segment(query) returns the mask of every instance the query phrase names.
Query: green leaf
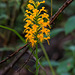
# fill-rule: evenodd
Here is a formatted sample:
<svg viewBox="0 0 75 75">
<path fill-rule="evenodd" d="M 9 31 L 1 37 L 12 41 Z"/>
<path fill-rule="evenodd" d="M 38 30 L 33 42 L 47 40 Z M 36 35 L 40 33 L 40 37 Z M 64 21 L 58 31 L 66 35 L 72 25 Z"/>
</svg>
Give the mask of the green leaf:
<svg viewBox="0 0 75 75">
<path fill-rule="evenodd" d="M 22 42 L 26 43 L 23 37 L 15 30 L 11 28 L 1 25 L 0 26 L 0 27 L 11 31 L 15 33 L 22 41 Z"/>
<path fill-rule="evenodd" d="M 75 16 L 74 16 L 70 18 L 69 18 L 65 25 L 65 33 L 68 34 L 72 32 L 74 29 L 75 31 Z"/>
<path fill-rule="evenodd" d="M 57 73 L 59 74 L 66 73 L 72 69 L 73 67 L 73 58 L 68 58 L 70 59 L 65 60 L 62 62 L 60 62 L 60 64 L 57 69 Z"/>
<path fill-rule="evenodd" d="M 71 74 L 67 72 L 65 73 L 61 73 L 61 75 L 71 75 Z"/>
<path fill-rule="evenodd" d="M 55 61 L 51 61 L 51 65 L 54 67 L 58 66 L 59 64 L 59 63 Z M 46 61 L 44 61 L 40 64 L 42 64 L 42 66 L 49 66 L 48 62 Z"/>
<path fill-rule="evenodd" d="M 71 46 L 69 46 L 68 49 L 72 51 L 75 51 L 75 46 L 73 45 Z"/>
<path fill-rule="evenodd" d="M 6 8 L 6 4 L 4 3 L 0 3 L 0 8 Z"/>
<path fill-rule="evenodd" d="M 50 35 L 51 38 L 55 37 L 55 36 L 61 32 L 65 31 L 64 30 L 64 28 L 59 28 L 51 30 Z"/>
<path fill-rule="evenodd" d="M 5 14 L 1 14 L 0 17 L 0 19 L 8 19 L 8 16 Z"/>
<path fill-rule="evenodd" d="M 10 51 L 10 50 L 14 51 L 15 49 L 12 47 L 2 47 L 4 48 L 0 48 L 0 51 Z"/>
</svg>

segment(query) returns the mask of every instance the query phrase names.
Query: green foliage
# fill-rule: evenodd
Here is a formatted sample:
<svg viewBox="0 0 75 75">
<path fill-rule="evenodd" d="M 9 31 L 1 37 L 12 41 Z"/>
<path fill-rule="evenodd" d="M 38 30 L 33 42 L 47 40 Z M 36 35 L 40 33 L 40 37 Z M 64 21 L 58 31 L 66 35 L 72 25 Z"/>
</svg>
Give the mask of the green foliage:
<svg viewBox="0 0 75 75">
<path fill-rule="evenodd" d="M 5 24 L 7 22 L 8 16 L 6 13 L 6 4 L 4 3 L 0 3 L 0 24 Z"/>
<path fill-rule="evenodd" d="M 23 33 L 24 27 L 24 20 L 23 22 L 24 16 L 22 12 L 21 15 L 20 13 L 18 17 L 17 17 L 14 29 L 18 32 L 21 33 Z"/>
<path fill-rule="evenodd" d="M 72 33 L 73 33 L 73 32 L 75 29 L 75 16 L 70 16 L 74 14 L 75 14 L 75 8 L 74 10 L 75 4 L 75 0 L 62 12 L 63 14 L 59 17 L 58 17 L 56 22 L 57 24 L 55 24 L 56 28 L 51 30 L 50 36 L 52 37 L 50 38 L 57 37 L 55 36 L 62 32 L 65 32 L 67 34 Z M 75 60 L 75 45 L 72 41 L 72 44 L 68 43 L 67 47 L 65 44 L 64 50 L 66 50 L 64 53 L 64 57 L 62 58 L 65 58 L 60 60 L 62 61 L 56 61 L 58 62 L 54 61 L 51 61 L 51 65 L 55 68 L 56 68 L 56 71 L 58 75 L 75 75 L 75 66 L 74 68 L 75 64 L 74 62 Z M 8 0 L 8 8 L 10 9 L 7 9 L 7 5 L 6 2 L 0 2 L 0 25 L 1 23 L 0 27 L 4 26 L 7 26 L 12 27 L 10 26 L 12 17 L 11 17 L 13 13 L 11 12 L 15 9 L 13 9 L 15 2 L 15 0 Z M 15 33 L 23 42 L 25 41 L 24 38 L 22 38 L 20 34 L 22 34 L 23 30 L 24 22 L 23 23 L 24 15 L 24 9 L 26 8 L 22 8 L 23 5 L 27 3 L 26 2 L 28 0 L 23 0 L 25 1 L 21 7 L 21 9 L 18 13 L 16 18 L 15 16 L 16 19 L 14 23 L 14 25 L 12 29 L 10 28 L 5 27 L 5 29 L 7 29 Z M 53 14 L 61 7 L 64 2 L 64 0 L 61 0 L 57 2 L 57 0 L 53 0 Z M 6 47 L 0 48 L 0 51 L 15 50 L 15 48 L 17 49 L 23 46 L 25 44 L 20 43 L 18 46 L 14 47 Z M 49 4 L 51 4 L 50 0 L 46 0 L 46 1 L 45 5 L 42 4 L 41 5 L 39 8 L 41 8 L 42 5 L 44 6 L 46 6 L 47 10 L 48 8 L 48 12 L 50 15 L 50 9 L 51 5 Z M 16 10 L 17 11 L 18 11 L 20 7 L 21 1 L 22 0 L 16 0 L 16 6 L 15 4 Z M 49 66 L 48 61 L 42 61 L 42 66 Z M 7 34 L 7 30 L 2 29 L 0 28 L 0 33 L 6 32 Z M 66 19 L 69 17 L 70 17 L 67 22 L 66 21 L 65 19 L 65 22 L 63 21 L 66 17 Z M 63 24 L 62 29 L 61 27 L 61 19 Z M 60 28 L 58 28 L 58 24 L 60 25 Z M 64 24 L 65 24 L 65 26 L 63 29 Z M 37 1 L 42 1 L 40 0 L 39 0 Z M 64 15 L 65 13 L 65 17 Z M 0 35 L 1 37 L 1 33 Z M 64 35 L 66 36 L 68 35 Z M 12 38 L 14 38 L 13 36 Z M 66 22 L 66 25 L 65 23 Z"/>
<path fill-rule="evenodd" d="M 67 73 L 73 68 L 73 58 L 70 58 L 61 62 L 60 63 L 60 64 L 57 69 L 57 73 L 60 75 Z"/>
<path fill-rule="evenodd" d="M 8 19 L 8 16 L 4 14 L 2 14 L 1 16 L 0 14 L 0 19 Z"/>
<path fill-rule="evenodd" d="M 61 32 L 65 31 L 64 30 L 64 28 L 59 28 L 51 30 L 50 35 L 51 38 L 55 37 L 55 36 Z"/>
<path fill-rule="evenodd" d="M 0 3 L 0 8 L 6 8 L 6 4 L 4 3 Z"/>
<path fill-rule="evenodd" d="M 64 50 L 66 50 L 64 56 L 64 58 L 67 58 L 61 61 L 59 66 L 57 68 L 57 73 L 60 75 L 74 75 L 75 73 L 75 46 L 73 42 L 75 41 L 68 41 L 70 42 L 66 42 L 64 45 L 64 47 L 65 45 Z"/>
<path fill-rule="evenodd" d="M 75 0 L 62 12 L 67 15 L 71 15 L 75 14 L 75 8 L 74 10 L 75 4 Z M 58 2 L 55 0 L 53 2 L 53 12 L 56 12 L 59 8 L 60 7 L 63 5 L 64 1 L 62 0 L 63 1 L 58 1 Z M 46 0 L 46 5 L 49 7 L 51 7 L 51 0 Z M 68 11 L 68 9 L 69 9 L 69 10 Z"/>
<path fill-rule="evenodd" d="M 3 28 L 11 31 L 15 33 L 20 39 L 21 41 L 22 39 L 22 42 L 26 43 L 26 42 L 22 36 L 15 30 L 5 26 L 0 25 L 0 28 Z"/>
<path fill-rule="evenodd" d="M 74 29 L 75 31 L 75 16 L 73 16 L 69 18 L 65 25 L 65 33 L 68 34 L 72 32 Z"/>
<path fill-rule="evenodd" d="M 0 48 L 0 51 L 11 51 L 9 50 L 13 51 L 16 49 L 12 47 L 2 47 L 4 48 Z"/>
<path fill-rule="evenodd" d="M 68 50 L 75 51 L 75 45 L 71 45 L 67 47 Z"/>
<path fill-rule="evenodd" d="M 57 2 L 56 0 L 52 2 L 54 3 L 52 5 L 53 11 L 57 11 L 60 6 L 62 5 L 62 2 Z M 49 8 L 51 7 L 51 0 L 46 0 L 46 5 L 50 7 Z"/>
<path fill-rule="evenodd" d="M 70 16 L 70 15 L 74 15 L 75 13 L 75 8 L 74 10 L 75 4 L 75 0 L 64 10 L 64 13 Z"/>
<path fill-rule="evenodd" d="M 51 61 L 51 65 L 54 67 L 55 67 L 59 66 L 59 62 L 53 61 Z M 48 62 L 47 61 L 43 61 L 42 63 L 41 61 L 42 66 L 49 66 Z"/>
</svg>

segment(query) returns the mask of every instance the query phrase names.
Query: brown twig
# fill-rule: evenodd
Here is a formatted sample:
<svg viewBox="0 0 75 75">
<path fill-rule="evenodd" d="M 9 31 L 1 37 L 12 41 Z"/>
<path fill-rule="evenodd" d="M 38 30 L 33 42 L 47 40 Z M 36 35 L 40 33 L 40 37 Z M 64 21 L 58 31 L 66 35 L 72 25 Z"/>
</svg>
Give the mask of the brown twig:
<svg viewBox="0 0 75 75">
<path fill-rule="evenodd" d="M 50 19 L 50 23 L 51 25 L 54 21 L 64 9 L 68 6 L 69 6 L 69 4 L 74 0 L 67 0 L 58 10 Z"/>
<path fill-rule="evenodd" d="M 30 55 L 29 56 L 28 58 L 24 63 L 17 71 L 18 73 L 25 65 L 26 67 L 26 65 L 30 59 L 31 58 L 33 58 L 36 62 L 36 59 L 34 55 L 33 56 L 33 52 L 36 50 L 34 48 L 32 52 L 32 53 L 29 51 L 26 52 Z M 41 69 L 45 72 L 46 72 L 47 75 L 47 73 L 45 69 L 44 69 L 40 63 L 39 61 L 38 64 L 39 64 Z"/>
<path fill-rule="evenodd" d="M 24 66 L 26 66 L 32 56 L 32 55 L 35 50 L 34 48 L 32 52 L 31 51 L 28 58 L 24 63 L 17 71 L 17 72 L 21 70 Z"/>
<path fill-rule="evenodd" d="M 26 47 L 29 43 L 27 43 L 27 44 L 22 47 L 21 47 L 16 51 L 10 55 L 5 59 L 0 62 L 0 64 L 4 63 L 6 61 L 10 58 L 17 54 L 19 51 Z"/>
<path fill-rule="evenodd" d="M 44 69 L 40 63 L 39 61 L 38 64 L 39 64 L 41 69 L 45 72 L 46 72 L 47 75 L 47 73 L 45 69 Z M 36 61 L 36 59 L 34 55 L 32 53 L 32 58 Z M 28 51 L 27 52 L 30 56 L 31 53 L 32 52 Z"/>
<path fill-rule="evenodd" d="M 5 75 L 16 63 L 16 61 L 17 63 L 19 59 L 27 52 L 28 48 L 27 46 L 23 51 L 22 49 L 22 52 L 16 57 L 15 58 L 4 70 L 1 75 Z"/>
</svg>

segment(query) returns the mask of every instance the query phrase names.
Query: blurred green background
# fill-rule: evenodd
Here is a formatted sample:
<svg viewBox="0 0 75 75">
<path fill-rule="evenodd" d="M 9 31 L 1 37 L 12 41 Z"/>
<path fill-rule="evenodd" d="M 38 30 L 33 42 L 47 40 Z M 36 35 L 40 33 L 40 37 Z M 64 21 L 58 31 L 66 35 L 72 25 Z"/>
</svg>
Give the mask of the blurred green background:
<svg viewBox="0 0 75 75">
<path fill-rule="evenodd" d="M 61 13 L 53 23 L 51 26 L 52 27 L 50 35 L 51 35 L 50 44 L 51 45 L 47 45 L 46 41 L 45 43 L 44 41 L 44 45 L 48 54 L 49 58 L 51 59 L 51 63 L 54 68 L 55 71 L 57 75 L 75 75 L 75 0 Z M 0 25 L 6 26 L 16 30 L 18 33 L 24 37 L 25 33 L 24 35 L 23 33 L 24 27 L 23 29 L 25 22 L 24 24 L 23 18 L 24 20 L 24 14 L 26 9 L 27 3 L 28 5 L 28 0 L 0 0 Z M 14 33 L 8 30 L 4 29 L 0 27 L 0 61 L 20 47 L 22 47 L 24 44 Z M 47 72 L 50 73 L 49 70 L 48 64 L 45 58 L 44 57 L 43 53 L 40 48 L 39 46 L 38 55 L 39 57 L 42 65 L 46 68 Z M 53 5 L 52 3 L 53 9 L 53 13 L 54 15 L 63 4 L 66 0 L 53 0 Z M 39 8 L 40 10 L 41 6 L 45 6 L 48 11 L 48 12 L 50 16 L 51 8 L 51 2 L 50 0 L 46 0 L 46 3 L 45 4 L 41 4 Z M 40 69 L 39 75 L 45 75 L 43 71 Z M 5 64 L 0 66 L 0 73 L 1 71 L 2 70 L 4 65 L 7 65 Z M 26 69 L 23 70 L 27 72 L 24 75 L 27 75 L 29 74 L 28 73 Z M 34 74 L 30 72 L 30 74 L 29 75 L 33 75 Z M 12 75 L 15 75 L 14 71 Z M 7 63 L 7 64 L 11 62 L 10 61 L 8 62 Z M 23 74 L 21 72 L 21 75 L 23 75 Z M 42 0 L 37 0 L 40 1 Z M 25 56 L 24 58 L 26 58 Z"/>
</svg>

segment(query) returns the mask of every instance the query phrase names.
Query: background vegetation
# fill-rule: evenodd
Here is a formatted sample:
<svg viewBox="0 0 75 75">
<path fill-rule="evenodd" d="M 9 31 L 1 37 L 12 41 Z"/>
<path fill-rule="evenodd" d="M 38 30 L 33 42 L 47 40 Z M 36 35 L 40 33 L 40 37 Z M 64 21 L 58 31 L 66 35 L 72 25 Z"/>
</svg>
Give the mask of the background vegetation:
<svg viewBox="0 0 75 75">
<path fill-rule="evenodd" d="M 53 23 L 51 26 L 52 27 L 50 35 L 51 35 L 50 44 L 51 45 L 47 45 L 47 43 L 45 40 L 44 45 L 44 46 L 47 52 L 50 59 L 51 59 L 51 63 L 57 75 L 75 75 L 75 7 L 74 9 L 75 5 L 75 0 L 58 16 L 58 17 Z M 2 25 L 3 26 L 9 27 L 16 30 L 18 33 L 24 37 L 25 33 L 24 35 L 23 33 L 24 27 L 23 29 L 25 22 L 24 24 L 23 18 L 24 20 L 24 15 L 26 7 L 28 3 L 28 1 L 26 0 L 0 0 L 0 26 Z M 17 49 L 25 45 L 24 44 L 20 39 L 19 39 L 17 35 L 15 35 L 12 31 L 8 30 L 5 29 L 0 27 L 0 57 L 0 61 L 4 59 L 10 54 L 12 53 Z M 21 74 L 21 75 L 25 74 L 23 75 L 32 75 L 34 74 L 35 66 L 34 61 L 31 60 L 33 59 L 31 59 L 27 66 L 20 72 Z M 38 54 L 39 58 L 40 62 L 41 60 L 41 65 L 45 68 L 48 74 L 49 75 L 50 75 L 51 72 L 50 72 L 48 63 L 45 58 L 43 53 L 39 46 Z M 55 14 L 55 13 L 63 4 L 66 0 L 53 0 L 53 5 L 52 3 L 53 9 L 53 14 Z M 27 53 L 26 56 L 25 54 L 21 60 L 20 58 L 20 60 L 10 72 L 9 75 L 12 71 L 12 75 L 16 75 L 15 71 L 20 67 L 23 62 L 21 61 L 25 61 L 28 56 Z M 51 6 L 51 2 L 50 0 L 46 0 L 46 2 L 45 4 L 41 4 L 41 6 L 45 6 L 48 11 L 49 15 L 50 14 Z M 1 65 L 0 66 L 0 73 L 2 72 L 5 66 L 9 64 L 12 59 L 14 59 L 13 57 L 11 60 Z M 45 75 L 44 71 L 41 68 L 39 74 L 40 75 Z M 40 1 L 42 0 L 38 0 Z"/>
</svg>

